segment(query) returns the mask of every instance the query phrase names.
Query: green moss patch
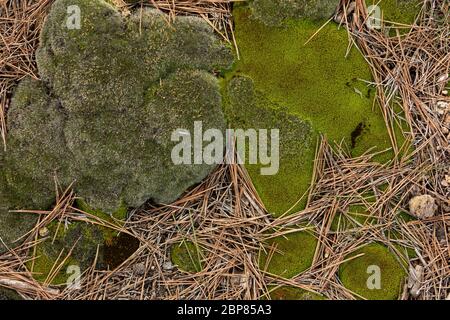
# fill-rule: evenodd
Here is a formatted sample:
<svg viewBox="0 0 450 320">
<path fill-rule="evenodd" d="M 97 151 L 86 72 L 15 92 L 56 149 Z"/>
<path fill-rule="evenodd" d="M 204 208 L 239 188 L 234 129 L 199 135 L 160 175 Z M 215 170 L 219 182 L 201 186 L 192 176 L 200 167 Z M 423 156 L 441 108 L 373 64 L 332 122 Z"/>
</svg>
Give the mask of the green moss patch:
<svg viewBox="0 0 450 320">
<path fill-rule="evenodd" d="M 35 279 L 42 282 L 46 281 L 47 278 L 68 255 L 71 250 L 73 250 L 71 254 L 64 263 L 59 272 L 55 273 L 56 275 L 51 283 L 55 285 L 65 285 L 70 275 L 66 273 L 69 266 L 74 266 L 79 267 L 81 272 L 92 266 L 92 264 L 97 253 L 97 246 L 99 249 L 99 255 L 98 262 L 101 263 L 104 240 L 103 234 L 96 226 L 80 222 L 74 222 L 65 227 L 64 224 L 60 224 L 53 222 L 48 226 L 49 234 L 48 238 L 37 246 L 33 269 L 32 269 Z M 32 267 L 32 262 L 28 262 L 28 266 Z M 55 262 L 57 267 L 53 268 L 55 264 Z"/>
<path fill-rule="evenodd" d="M 267 242 L 267 254 L 261 253 L 260 264 L 261 269 L 266 270 L 267 272 L 287 278 L 291 278 L 307 269 L 311 266 L 317 244 L 317 239 L 311 234 L 305 231 L 290 234 L 286 236 L 273 238 Z M 268 260 L 269 248 L 274 247 L 275 251 L 269 262 Z"/>
<path fill-rule="evenodd" d="M 302 289 L 289 286 L 283 286 L 281 287 L 276 289 L 272 291 L 271 290 L 270 296 L 272 300 L 326 300 L 324 299 L 326 298 L 321 295 L 307 291 Z"/>
<path fill-rule="evenodd" d="M 73 183 L 74 192 L 94 209 L 109 213 L 118 213 L 124 206 L 137 207 L 149 200 L 159 203 L 169 203 L 175 200 L 188 188 L 204 179 L 214 168 L 215 164 L 173 164 L 171 151 L 180 142 L 170 139 L 175 130 L 184 129 L 193 132 L 194 121 L 202 121 L 204 131 L 210 128 L 222 130 L 226 127 L 218 81 L 215 75 L 230 67 L 233 61 L 231 50 L 216 37 L 212 28 L 201 17 L 178 17 L 170 27 L 161 11 L 149 9 L 141 10 L 125 17 L 113 6 L 102 0 L 55 0 L 43 27 L 36 59 L 41 81 L 26 79 L 20 83 L 14 95 L 7 115 L 8 141 L 8 152 L 0 151 L 0 233 L 9 242 L 18 235 L 11 230 L 14 225 L 4 212 L 10 209 L 27 209 L 46 210 L 54 203 L 55 177 L 64 189 Z M 68 13 L 68 6 L 79 6 L 81 15 L 79 28 L 69 24 L 74 17 Z"/>
<path fill-rule="evenodd" d="M 282 27 L 269 26 L 250 18 L 252 12 L 246 7 L 238 6 L 234 11 L 236 30 L 236 37 L 240 51 L 241 60 L 236 63 L 233 74 L 227 76 L 227 82 L 236 75 L 250 78 L 253 82 L 254 91 L 260 98 L 258 103 L 237 103 L 225 110 L 234 128 L 246 121 L 250 127 L 256 123 L 269 129 L 279 125 L 280 119 L 295 118 L 301 123 L 304 130 L 297 140 L 294 136 L 285 137 L 283 144 L 291 146 L 286 156 L 281 149 L 281 157 L 284 161 L 280 166 L 279 174 L 272 177 L 258 177 L 259 173 L 251 172 L 251 176 L 268 210 L 278 215 L 290 209 L 308 189 L 312 174 L 315 143 L 320 132 L 331 141 L 346 141 L 353 156 L 360 155 L 372 147 L 379 151 L 390 148 L 391 144 L 383 118 L 374 102 L 375 89 L 367 85 L 362 80 L 371 81 L 371 74 L 367 63 L 358 51 L 354 48 L 346 55 L 348 44 L 347 32 L 330 23 L 306 45 L 304 45 L 324 22 L 305 19 L 286 22 Z M 275 110 L 272 117 L 261 117 L 255 121 L 255 110 Z M 392 153 L 385 153 L 376 160 L 383 162 L 387 161 L 392 157 Z M 236 121 L 236 108 L 240 108 L 240 121 Z M 299 203 L 294 209 L 301 209 L 305 203 Z"/>
<path fill-rule="evenodd" d="M 1 287 L 0 288 L 0 301 L 11 300 L 23 300 L 21 296 L 18 293 L 13 290 L 7 288 Z"/>
<path fill-rule="evenodd" d="M 193 273 L 202 271 L 202 263 L 201 265 L 202 257 L 202 252 L 200 247 L 192 242 L 188 241 L 184 241 L 180 243 L 173 245 L 171 249 L 171 257 L 172 263 L 180 269 L 184 271 Z"/>
<path fill-rule="evenodd" d="M 265 201 L 267 208 L 276 216 L 289 209 L 294 203 L 286 203 L 286 199 L 293 201 L 300 198 L 305 191 L 305 187 L 311 182 L 311 171 L 307 171 L 303 168 L 310 166 L 314 159 L 314 155 L 311 151 L 314 144 L 311 124 L 295 115 L 289 113 L 286 108 L 272 103 L 262 92 L 256 91 L 252 78 L 241 76 L 237 76 L 230 80 L 224 94 L 226 98 L 225 111 L 232 127 L 243 129 L 265 129 L 276 128 L 280 130 L 279 152 L 280 150 L 279 169 L 277 175 L 261 175 L 260 171 L 263 166 L 258 164 L 246 164 L 247 168 L 259 194 Z M 301 203 L 305 204 L 306 196 Z M 295 174 L 297 172 L 302 174 Z"/>
<path fill-rule="evenodd" d="M 362 253 L 365 255 L 356 258 L 342 264 L 339 270 L 339 276 L 344 286 L 350 290 L 367 299 L 372 300 L 388 300 L 397 299 L 400 293 L 404 279 L 406 275 L 405 271 L 392 253 L 384 246 L 380 244 L 370 244 L 356 251 L 345 258 L 348 259 Z M 369 267 L 374 266 L 379 267 L 381 280 L 380 283 L 380 289 L 369 289 L 367 284 L 369 278 L 373 273 Z"/>
<path fill-rule="evenodd" d="M 80 198 L 76 200 L 75 204 L 77 208 L 85 212 L 93 215 L 102 219 L 113 222 L 112 221 L 112 217 L 113 218 L 117 220 L 125 221 L 127 217 L 128 209 L 124 202 L 122 203 L 120 207 L 114 212 L 110 214 L 104 212 L 100 210 L 96 209 L 93 208 L 82 199 L 81 200 Z"/>
<path fill-rule="evenodd" d="M 327 19 L 332 16 L 339 3 L 339 0 L 254 0 L 251 4 L 252 12 L 253 12 L 252 17 L 262 22 L 267 25 L 279 25 L 291 19 L 297 19 L 307 17 L 313 19 Z"/>
<path fill-rule="evenodd" d="M 48 228 L 49 232 L 48 238 L 37 246 L 36 255 L 33 271 L 37 280 L 42 282 L 45 281 L 61 251 L 63 251 L 59 261 L 66 257 L 70 250 L 74 247 L 72 254 L 64 264 L 60 272 L 58 272 L 52 283 L 58 285 L 65 284 L 69 275 L 65 274 L 67 269 L 70 265 L 78 266 L 82 272 L 94 262 L 98 246 L 97 267 L 111 270 L 117 267 L 135 252 L 139 247 L 139 240 L 127 234 L 121 233 L 106 227 L 80 222 L 72 222 L 67 227 L 57 222 L 52 222 Z M 125 221 L 127 213 L 127 209 L 124 205 L 111 215 L 100 210 L 92 209 L 86 202 L 81 199 L 76 199 L 75 206 L 79 209 L 112 224 L 119 224 Z M 31 267 L 31 261 L 28 266 Z"/>
<path fill-rule="evenodd" d="M 395 22 L 409 25 L 413 23 L 416 17 L 420 10 L 423 1 L 419 0 L 366 0 L 366 6 L 375 5 L 379 5 L 382 11 L 383 19 L 387 21 Z"/>
</svg>

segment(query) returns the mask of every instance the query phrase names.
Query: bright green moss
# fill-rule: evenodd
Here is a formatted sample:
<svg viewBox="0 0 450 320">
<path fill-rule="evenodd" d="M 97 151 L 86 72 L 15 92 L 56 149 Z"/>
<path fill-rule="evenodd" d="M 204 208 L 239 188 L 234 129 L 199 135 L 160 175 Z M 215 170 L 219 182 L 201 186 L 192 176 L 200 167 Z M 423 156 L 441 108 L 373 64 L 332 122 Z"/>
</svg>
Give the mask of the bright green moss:
<svg viewBox="0 0 450 320">
<path fill-rule="evenodd" d="M 88 205 L 84 200 L 79 198 L 75 202 L 76 207 L 81 210 L 85 212 L 93 215 L 109 222 L 113 222 L 113 218 L 120 221 L 125 221 L 127 217 L 128 208 L 127 207 L 124 203 L 119 207 L 117 211 L 116 211 L 111 214 L 109 214 L 97 209 L 95 209 Z"/>
<path fill-rule="evenodd" d="M 359 154 L 370 146 L 389 147 L 384 122 L 380 115 L 372 111 L 374 90 L 357 79 L 371 81 L 371 74 L 366 62 L 356 49 L 351 50 L 349 56 L 345 58 L 348 41 L 346 30 L 337 30 L 336 25 L 330 24 L 310 42 L 306 46 L 304 44 L 320 25 L 306 20 L 291 23 L 288 28 L 270 28 L 246 19 L 247 11 L 237 10 L 235 14 L 236 20 L 236 32 L 242 58 L 236 67 L 237 71 L 251 77 L 255 83 L 255 87 L 265 93 L 269 99 L 288 108 L 290 112 L 311 121 L 313 126 L 327 135 L 329 139 L 338 141 L 345 137 L 351 143 L 351 133 L 362 123 L 364 127 L 360 136 L 355 138 L 354 153 Z M 360 90 L 361 95 L 354 90 Z"/>
<path fill-rule="evenodd" d="M 331 142 L 345 140 L 353 156 L 357 156 L 373 147 L 380 151 L 391 147 L 391 143 L 381 114 L 374 103 L 375 89 L 365 84 L 362 80 L 371 81 L 371 74 L 367 63 L 354 47 L 346 58 L 345 56 L 348 45 L 348 38 L 346 30 L 340 30 L 332 23 L 328 25 L 306 45 L 307 40 L 317 31 L 324 21 L 314 22 L 306 19 L 288 22 L 282 27 L 270 27 L 249 18 L 250 12 L 246 7 L 237 7 L 234 11 L 237 41 L 242 59 L 235 64 L 234 74 L 246 76 L 253 80 L 255 92 L 264 97 L 266 108 L 282 108 L 283 112 L 311 125 L 309 141 L 316 142 L 319 133 L 323 133 Z M 314 143 L 301 145 L 293 143 L 291 152 L 298 155 L 289 157 L 289 161 L 282 165 L 279 174 L 271 177 L 259 177 L 257 172 L 251 172 L 251 176 L 268 210 L 278 215 L 292 207 L 307 190 L 311 179 L 315 149 Z M 384 162 L 392 158 L 392 153 L 385 153 L 376 160 Z M 279 123 L 268 118 L 264 125 L 268 128 L 273 128 Z M 304 202 L 298 204 L 294 209 L 302 209 Z M 253 123 L 251 116 L 243 120 Z M 241 111 L 244 116 L 252 111 Z M 250 103 L 247 110 L 254 108 Z"/>
<path fill-rule="evenodd" d="M 273 127 L 280 130 L 280 149 L 279 170 L 276 175 L 260 175 L 261 165 L 246 165 L 260 196 L 264 199 L 271 199 L 267 204 L 269 210 L 276 216 L 285 212 L 277 211 L 271 211 L 275 208 L 282 208 L 287 211 L 294 203 L 285 203 L 286 198 L 297 199 L 301 197 L 304 190 L 311 180 L 311 173 L 302 170 L 313 161 L 313 154 L 307 151 L 313 147 L 311 124 L 289 113 L 286 108 L 276 105 L 269 100 L 260 92 L 255 91 L 254 84 L 252 78 L 237 76 L 229 81 L 224 95 L 227 99 L 225 103 L 225 111 L 232 127 L 244 129 L 264 129 Z M 289 186 L 289 188 L 281 187 L 280 181 Z M 294 175 L 293 172 L 302 172 L 302 175 Z"/>
<path fill-rule="evenodd" d="M 172 263 L 182 270 L 187 272 L 191 272 L 193 273 L 202 271 L 202 263 L 201 265 L 202 257 L 202 253 L 201 249 L 197 245 L 192 242 L 188 241 L 184 241 L 180 243 L 173 245 L 171 249 L 171 257 Z"/>
<path fill-rule="evenodd" d="M 354 252 L 344 259 L 348 259 L 364 252 L 364 255 L 344 263 L 340 266 L 339 273 L 340 279 L 345 287 L 365 298 L 371 300 L 388 300 L 397 299 L 402 288 L 402 284 L 406 275 L 403 268 L 392 253 L 384 246 L 380 244 L 370 244 Z M 368 268 L 371 266 L 378 266 L 380 269 L 381 282 L 380 289 L 369 289 L 367 284 L 369 277 L 374 273 Z"/>
<path fill-rule="evenodd" d="M 276 289 L 270 292 L 270 296 L 272 300 L 326 300 L 324 299 L 326 298 L 321 295 L 314 293 L 298 288 L 287 286 L 283 286 L 281 287 Z"/>
<path fill-rule="evenodd" d="M 105 221 L 113 224 L 117 224 L 125 221 L 127 217 L 128 210 L 127 206 L 123 203 L 116 211 L 111 214 L 109 214 L 97 209 L 94 209 L 90 206 L 82 199 L 77 199 L 75 203 L 76 207 L 81 210 L 85 212 L 93 215 Z M 104 227 L 97 227 L 102 231 L 103 239 L 107 242 L 112 242 L 117 235 L 117 231 Z"/>
<path fill-rule="evenodd" d="M 41 247 L 36 250 L 36 257 L 35 262 L 33 267 L 31 263 L 27 263 L 27 267 L 33 272 L 33 278 L 42 283 L 46 281 L 50 281 L 52 279 L 48 279 L 49 275 L 53 268 L 59 267 L 56 265 L 55 267 L 56 257 L 47 257 L 48 252 Z M 66 285 L 69 276 L 65 273 L 69 265 L 78 265 L 78 262 L 71 258 L 68 258 L 66 262 L 63 264 L 62 268 L 55 276 L 51 282 L 52 285 Z M 58 260 L 60 264 L 65 257 L 66 257 L 63 252 L 62 259 Z M 64 253 L 67 255 L 67 252 Z"/>
<path fill-rule="evenodd" d="M 275 274 L 286 278 L 290 278 L 304 271 L 311 266 L 317 244 L 317 240 L 313 235 L 305 231 L 299 232 L 293 233 L 283 237 L 277 237 L 269 240 L 267 244 L 267 252 L 269 255 L 269 249 L 271 246 L 275 248 L 275 251 L 270 261 L 267 261 L 268 255 L 262 252 L 260 262 L 261 269 L 273 274 Z"/>
<path fill-rule="evenodd" d="M 387 21 L 400 23 L 409 25 L 413 23 L 416 17 L 420 10 L 423 1 L 419 0 L 366 0 L 366 6 L 375 5 L 379 5 L 382 11 L 383 20 Z"/>
<path fill-rule="evenodd" d="M 253 18 L 257 19 L 268 25 L 280 25 L 290 19 L 297 19 L 307 17 L 313 19 L 327 19 L 331 17 L 335 11 L 339 3 L 339 0 L 254 0 L 251 2 L 251 6 L 253 13 Z"/>
</svg>

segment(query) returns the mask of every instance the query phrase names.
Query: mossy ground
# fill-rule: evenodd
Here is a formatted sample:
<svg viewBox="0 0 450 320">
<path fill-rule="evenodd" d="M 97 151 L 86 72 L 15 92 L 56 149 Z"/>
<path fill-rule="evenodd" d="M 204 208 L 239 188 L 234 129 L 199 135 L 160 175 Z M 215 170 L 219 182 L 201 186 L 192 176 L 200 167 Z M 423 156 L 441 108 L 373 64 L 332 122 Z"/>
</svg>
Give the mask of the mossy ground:
<svg viewBox="0 0 450 320">
<path fill-rule="evenodd" d="M 267 246 L 267 254 L 262 253 L 260 259 L 260 268 L 270 273 L 287 278 L 291 278 L 296 275 L 301 273 L 311 266 L 312 261 L 317 244 L 317 240 L 313 235 L 306 231 L 302 231 L 279 237 L 274 238 L 268 241 Z M 275 249 L 275 251 L 269 262 L 268 259 L 269 249 L 272 245 Z"/>
<path fill-rule="evenodd" d="M 406 274 L 405 270 L 388 248 L 380 244 L 370 244 L 344 258 L 347 259 L 364 252 L 364 255 L 344 263 L 340 267 L 339 272 L 339 276 L 345 287 L 365 298 L 371 300 L 390 300 L 397 299 L 400 293 Z M 381 273 L 381 284 L 380 289 L 369 289 L 367 285 L 367 281 L 371 273 L 368 273 L 369 266 L 379 266 Z"/>
<path fill-rule="evenodd" d="M 233 58 L 230 48 L 218 39 L 209 25 L 199 17 L 178 17 L 170 27 L 161 11 L 147 8 L 125 17 L 113 6 L 102 0 L 55 0 L 52 5 L 40 35 L 40 45 L 36 52 L 36 60 L 41 80 L 25 79 L 20 83 L 12 99 L 7 116 L 8 152 L 0 151 L 0 233 L 9 245 L 23 230 L 21 220 L 6 214 L 9 209 L 23 209 L 47 210 L 54 202 L 56 176 L 63 189 L 72 184 L 75 193 L 82 198 L 93 208 L 109 213 L 117 212 L 124 206 L 137 207 L 149 200 L 159 203 L 169 203 L 177 199 L 185 190 L 201 181 L 215 168 L 215 164 L 174 164 L 170 153 L 178 142 L 171 139 L 172 132 L 181 128 L 193 132 L 194 121 L 202 121 L 203 128 L 225 129 L 219 85 L 215 75 L 232 65 Z M 82 12 L 80 28 L 68 28 L 68 6 L 77 5 Z M 21 223 L 19 229 L 13 222 Z"/>
<path fill-rule="evenodd" d="M 280 149 L 279 170 L 276 175 L 261 175 L 261 166 L 257 164 L 250 164 L 246 163 L 246 167 L 259 194 L 262 198 L 268 210 L 277 217 L 293 206 L 295 201 L 301 198 L 311 180 L 311 172 L 306 171 L 305 167 L 309 168 L 314 159 L 314 155 L 311 151 L 314 147 L 312 128 L 310 123 L 288 112 L 287 108 L 272 102 L 260 91 L 256 91 L 254 82 L 251 78 L 243 76 L 236 76 L 227 83 L 224 91 L 225 111 L 232 127 L 244 129 L 270 129 L 275 128 L 280 130 L 280 138 L 279 145 Z M 305 204 L 305 197 L 301 204 Z M 291 201 L 286 203 L 286 199 Z"/>
<path fill-rule="evenodd" d="M 413 23 L 420 9 L 423 2 L 419 0 L 366 0 L 366 6 L 375 5 L 379 5 L 382 11 L 383 20 L 387 21 L 400 23 L 409 25 Z"/>
<path fill-rule="evenodd" d="M 13 290 L 2 287 L 0 287 L 0 301 L 9 300 L 23 300 L 21 296 Z"/>
<path fill-rule="evenodd" d="M 324 296 L 314 293 L 298 288 L 287 286 L 281 286 L 283 287 L 277 288 L 270 292 L 270 296 L 272 300 L 325 300 Z"/>
<path fill-rule="evenodd" d="M 347 209 L 345 213 L 338 212 L 335 216 L 330 227 L 330 231 L 341 231 L 345 230 L 374 223 L 378 220 L 371 213 L 369 207 L 375 202 L 376 198 L 372 192 L 367 192 L 362 195 L 362 198 L 359 202 L 350 204 Z"/>
<path fill-rule="evenodd" d="M 340 0 L 253 0 L 250 5 L 252 9 L 252 16 L 267 25 L 271 25 L 275 26 L 280 25 L 287 20 L 308 17 L 315 20 L 331 18 Z"/>
<path fill-rule="evenodd" d="M 80 267 L 81 272 L 92 265 L 97 254 L 97 267 L 103 269 L 113 269 L 117 267 L 139 248 L 139 241 L 132 237 L 108 228 L 81 222 L 73 222 L 66 227 L 58 222 L 54 222 L 49 225 L 49 236 L 45 241 L 37 245 L 34 263 L 27 263 L 30 268 L 33 264 L 33 272 L 37 280 L 42 282 L 46 280 L 53 267 L 58 256 L 63 252 L 59 259 L 60 263 L 73 247 L 73 251 L 71 255 L 63 265 L 60 272 L 57 273 L 52 283 L 56 285 L 64 285 L 70 275 L 66 274 L 66 270 L 71 264 Z M 124 206 L 111 215 L 101 211 L 93 209 L 85 202 L 81 199 L 77 199 L 75 203 L 76 207 L 83 211 L 100 218 L 110 223 L 119 224 L 126 219 L 128 209 Z"/>
<path fill-rule="evenodd" d="M 333 231 L 346 230 L 363 225 L 369 224 L 376 221 L 371 217 L 366 206 L 356 204 L 358 205 L 351 205 L 346 213 L 347 214 L 338 213 L 334 218 L 331 225 L 330 229 Z"/>
<path fill-rule="evenodd" d="M 82 272 L 92 265 L 97 251 L 97 245 L 99 248 L 99 252 L 101 252 L 104 240 L 101 231 L 96 226 L 78 222 L 74 222 L 66 227 L 58 222 L 53 222 L 48 226 L 49 234 L 48 238 L 43 242 L 37 245 L 34 264 L 30 261 L 28 264 L 29 267 L 33 266 L 32 271 L 36 280 L 43 282 L 46 281 L 49 275 L 54 272 L 56 267 L 68 256 L 69 252 L 73 249 L 72 253 L 63 264 L 59 272 L 55 272 L 55 276 L 51 283 L 55 285 L 65 285 L 69 276 L 66 273 L 68 267 L 72 265 L 79 267 Z"/>
<path fill-rule="evenodd" d="M 80 198 L 75 201 L 75 206 L 80 210 L 93 215 L 101 219 L 110 223 L 116 224 L 120 224 L 126 220 L 127 217 L 128 209 L 124 202 L 116 211 L 111 214 L 106 213 L 101 210 L 93 208 L 86 203 L 83 199 Z M 112 241 L 116 235 L 117 237 L 117 232 L 109 228 L 99 227 L 104 235 L 105 242 Z"/>
<path fill-rule="evenodd" d="M 374 102 L 375 89 L 367 85 L 363 80 L 371 81 L 371 75 L 368 65 L 356 48 L 352 48 L 349 55 L 345 57 L 348 44 L 347 31 L 340 29 L 334 24 L 329 24 L 313 39 L 305 45 L 307 41 L 324 22 L 305 19 L 288 21 L 280 27 L 268 26 L 251 18 L 249 7 L 237 6 L 234 10 L 236 37 L 242 59 L 235 64 L 233 73 L 227 76 L 227 81 L 237 75 L 249 77 L 253 80 L 255 91 L 269 101 L 265 107 L 277 106 L 290 116 L 311 124 L 310 136 L 304 135 L 298 140 L 308 140 L 314 142 L 296 149 L 295 138 L 284 143 L 294 145 L 286 158 L 281 151 L 281 161 L 279 174 L 272 176 L 261 176 L 255 167 L 249 166 L 250 174 L 260 195 L 268 210 L 277 216 L 289 210 L 307 190 L 311 180 L 316 140 L 321 132 L 331 141 L 340 141 L 345 139 L 353 156 L 359 155 L 373 147 L 380 151 L 392 147 L 382 116 Z M 392 157 L 392 153 L 385 153 L 376 160 L 383 162 L 387 161 Z M 268 119 L 266 127 L 273 128 L 275 121 Z M 306 204 L 304 200 L 293 209 L 300 209 Z M 233 118 L 230 107 L 226 113 L 229 118 Z M 254 119 L 245 119 L 251 125 Z"/>
<path fill-rule="evenodd" d="M 183 241 L 180 243 L 174 244 L 171 249 L 171 257 L 172 263 L 178 267 L 181 270 L 193 273 L 202 271 L 202 251 L 200 247 L 194 243 L 190 241 Z"/>
</svg>

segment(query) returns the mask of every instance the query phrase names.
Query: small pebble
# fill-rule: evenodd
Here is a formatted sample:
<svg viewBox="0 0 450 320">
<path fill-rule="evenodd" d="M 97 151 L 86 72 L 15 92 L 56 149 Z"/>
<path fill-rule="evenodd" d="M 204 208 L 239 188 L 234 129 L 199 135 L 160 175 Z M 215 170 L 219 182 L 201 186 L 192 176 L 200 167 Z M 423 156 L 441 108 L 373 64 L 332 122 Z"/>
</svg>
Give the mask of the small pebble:
<svg viewBox="0 0 450 320">
<path fill-rule="evenodd" d="M 136 273 L 138 275 L 143 275 L 145 272 L 145 264 L 143 263 L 138 263 L 134 265 L 133 264 L 133 269 L 134 273 Z"/>
<path fill-rule="evenodd" d="M 49 232 L 48 228 L 44 227 L 40 229 L 39 230 L 39 236 L 42 237 L 46 237 L 49 233 Z"/>
<path fill-rule="evenodd" d="M 162 268 L 165 270 L 169 271 L 173 269 L 174 268 L 173 264 L 169 261 L 167 261 L 163 263 Z"/>
<path fill-rule="evenodd" d="M 409 205 L 410 213 L 420 219 L 426 219 L 434 216 L 437 210 L 436 200 L 432 196 L 428 195 L 419 195 L 421 196 L 416 196 L 409 200 Z"/>
<path fill-rule="evenodd" d="M 438 82 L 443 82 L 448 80 L 449 76 L 448 74 L 444 74 L 440 76 L 438 80 Z"/>
</svg>

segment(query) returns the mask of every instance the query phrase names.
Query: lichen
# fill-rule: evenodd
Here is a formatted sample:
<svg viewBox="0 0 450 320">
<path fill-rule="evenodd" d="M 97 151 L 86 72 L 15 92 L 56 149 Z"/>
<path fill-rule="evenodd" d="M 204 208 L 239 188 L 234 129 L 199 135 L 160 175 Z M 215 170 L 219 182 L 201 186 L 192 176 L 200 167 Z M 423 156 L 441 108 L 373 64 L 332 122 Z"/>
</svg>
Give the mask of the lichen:
<svg viewBox="0 0 450 320">
<path fill-rule="evenodd" d="M 161 11 L 146 9 L 125 18 L 111 5 L 102 0 L 56 0 L 52 6 L 41 34 L 41 39 L 36 58 L 41 81 L 27 79 L 21 82 L 13 98 L 8 114 L 8 151 L 0 154 L 0 179 L 6 183 L 0 185 L 0 234 L 10 239 L 11 219 L 6 220 L 4 211 L 10 209 L 48 209 L 54 201 L 56 177 L 61 186 L 66 187 L 73 183 L 74 191 L 93 209 L 112 214 L 124 205 L 135 207 L 150 199 L 158 203 L 168 203 L 174 201 L 190 186 L 201 181 L 215 166 L 206 164 L 174 165 L 171 158 L 171 151 L 176 142 L 171 141 L 171 133 L 178 128 L 191 130 L 196 120 L 202 121 L 203 128 L 225 129 L 225 120 L 222 112 L 220 88 L 214 75 L 228 68 L 233 60 L 231 50 L 220 41 L 205 21 L 194 17 L 178 17 L 170 27 Z M 66 24 L 68 17 L 67 8 L 74 5 L 80 7 L 81 19 L 80 29 L 69 29 Z"/>
<path fill-rule="evenodd" d="M 393 254 L 383 245 L 375 243 L 367 245 L 345 257 L 347 259 L 351 259 L 340 266 L 339 273 L 339 277 L 345 287 L 366 299 L 373 300 L 390 300 L 397 299 L 400 293 L 406 274 L 404 269 Z M 380 288 L 374 287 L 369 288 L 368 284 L 368 280 L 371 275 L 376 276 L 373 271 L 368 267 L 375 266 L 379 267 L 380 275 Z M 352 258 L 360 254 L 365 254 L 357 258 Z"/>
</svg>

